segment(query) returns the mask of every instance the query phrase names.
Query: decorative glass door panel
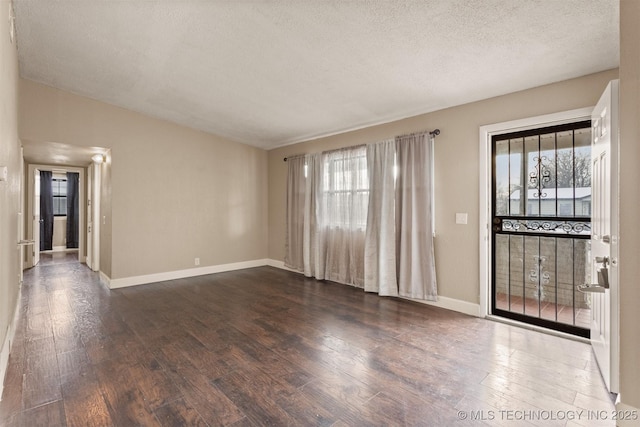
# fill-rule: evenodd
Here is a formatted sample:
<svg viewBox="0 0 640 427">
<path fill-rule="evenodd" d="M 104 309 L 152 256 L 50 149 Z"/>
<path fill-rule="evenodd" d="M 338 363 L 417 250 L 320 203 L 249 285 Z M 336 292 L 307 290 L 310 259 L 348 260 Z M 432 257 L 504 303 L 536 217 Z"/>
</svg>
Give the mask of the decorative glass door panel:
<svg viewBox="0 0 640 427">
<path fill-rule="evenodd" d="M 492 190 L 493 198 L 492 237 L 492 314 L 578 335 L 589 337 L 590 296 L 577 291 L 577 285 L 590 283 L 589 261 L 591 226 L 591 166 L 590 155 L 591 125 L 589 120 L 570 124 L 494 136 L 492 140 L 493 170 Z"/>
</svg>

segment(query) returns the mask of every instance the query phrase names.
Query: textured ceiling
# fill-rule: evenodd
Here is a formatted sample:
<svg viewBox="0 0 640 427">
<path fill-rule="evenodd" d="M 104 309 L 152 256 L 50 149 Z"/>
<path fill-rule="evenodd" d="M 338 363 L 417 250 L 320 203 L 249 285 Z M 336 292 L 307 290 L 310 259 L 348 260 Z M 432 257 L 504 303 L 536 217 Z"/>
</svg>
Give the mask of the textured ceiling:
<svg viewBox="0 0 640 427">
<path fill-rule="evenodd" d="M 267 149 L 324 135 L 385 122 L 617 67 L 619 62 L 618 0 L 278 0 L 262 1 L 146 0 L 15 0 L 20 76 L 122 107 Z"/>
<path fill-rule="evenodd" d="M 109 149 L 98 147 L 80 147 L 61 143 L 46 141 L 44 142 L 21 139 L 24 157 L 27 162 L 32 164 L 47 165 L 74 166 L 82 167 L 87 166 L 92 162 L 91 157 L 97 154 L 105 155 Z"/>
</svg>

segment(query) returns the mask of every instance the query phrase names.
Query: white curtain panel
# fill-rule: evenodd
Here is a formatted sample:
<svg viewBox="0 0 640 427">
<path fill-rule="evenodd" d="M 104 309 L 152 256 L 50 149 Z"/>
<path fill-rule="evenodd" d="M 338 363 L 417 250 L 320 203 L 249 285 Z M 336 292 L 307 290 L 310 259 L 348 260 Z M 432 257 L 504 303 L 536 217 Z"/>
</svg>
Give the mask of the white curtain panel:
<svg viewBox="0 0 640 427">
<path fill-rule="evenodd" d="M 302 272 L 308 277 L 324 275 L 323 262 L 319 273 L 317 268 L 319 261 L 318 257 L 322 252 L 318 248 L 317 206 L 319 186 L 321 182 L 320 153 L 288 158 L 286 224 L 285 257 L 284 262 L 286 267 Z"/>
<path fill-rule="evenodd" d="M 431 189 L 431 142 L 427 134 L 416 134 L 374 144 L 291 158 L 288 160 L 286 246 L 285 265 L 310 277 L 352 285 L 386 296 L 401 296 L 419 299 L 437 300 L 437 292 L 433 243 Z"/>
<path fill-rule="evenodd" d="M 364 270 L 365 274 L 364 287 L 365 291 L 374 292 L 384 296 L 398 296 L 398 290 L 396 264 L 395 181 L 395 163 L 396 145 L 394 140 L 389 140 L 367 146 L 367 154 L 369 182 L 369 199 L 364 256 Z"/>
<path fill-rule="evenodd" d="M 433 241 L 432 218 L 432 206 L 431 141 L 428 133 L 420 133 L 396 138 L 398 173 L 396 180 L 396 248 L 398 268 L 398 287 L 400 296 L 418 299 L 437 300 L 437 290 Z"/>
<path fill-rule="evenodd" d="M 324 277 L 315 276 L 320 278 L 360 287 L 364 287 L 364 246 L 369 196 L 369 183 L 367 171 L 367 154 L 365 146 L 349 148 L 323 153 L 321 165 L 321 190 L 317 193 L 320 197 L 318 208 L 318 265 L 324 264 Z"/>
<path fill-rule="evenodd" d="M 305 201 L 307 192 L 307 184 L 305 174 L 306 156 L 287 158 L 288 171 L 287 178 L 286 223 L 285 254 L 284 262 L 286 267 L 299 271 L 303 271 L 304 267 L 303 257 L 305 244 L 304 243 L 304 234 L 306 211 Z"/>
<path fill-rule="evenodd" d="M 304 205 L 304 218 L 305 220 L 303 232 L 304 239 L 303 256 L 303 273 L 308 277 L 315 277 L 319 279 L 324 279 L 325 273 L 325 251 L 322 246 L 323 242 L 318 209 L 322 194 L 322 157 L 321 153 L 314 153 L 306 156 L 306 189 Z"/>
</svg>

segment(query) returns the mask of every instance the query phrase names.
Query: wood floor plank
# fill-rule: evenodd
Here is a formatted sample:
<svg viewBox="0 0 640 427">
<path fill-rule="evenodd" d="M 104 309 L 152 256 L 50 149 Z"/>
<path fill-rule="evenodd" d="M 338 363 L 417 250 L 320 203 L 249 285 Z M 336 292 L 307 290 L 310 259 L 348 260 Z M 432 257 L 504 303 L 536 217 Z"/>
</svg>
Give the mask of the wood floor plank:
<svg viewBox="0 0 640 427">
<path fill-rule="evenodd" d="M 102 363 L 95 368 L 96 374 L 112 420 L 118 425 L 134 425 L 138 424 L 148 426 L 161 426 L 153 413 L 138 386 L 137 378 L 132 375 L 130 370 L 128 364 L 118 361 L 111 360 Z"/>
<path fill-rule="evenodd" d="M 64 408 L 64 404 L 62 400 L 56 400 L 56 401 L 25 411 L 21 414 L 21 425 L 31 427 L 50 427 L 67 426 Z"/>
<path fill-rule="evenodd" d="M 257 425 L 295 425 L 294 419 L 275 402 L 275 399 L 279 393 L 277 392 L 272 395 L 270 390 L 265 391 L 265 386 L 270 383 L 262 382 L 261 387 L 257 390 L 253 388 L 253 378 L 245 373 L 238 371 L 234 371 L 226 376 L 214 381 L 214 385 L 219 389 L 249 418 L 251 422 Z"/>
<path fill-rule="evenodd" d="M 375 419 L 386 425 L 391 425 L 396 424 L 410 426 L 448 426 L 453 425 L 460 426 L 471 425 L 481 427 L 487 425 L 481 421 L 475 420 L 463 420 L 458 417 L 457 412 L 453 407 L 447 405 L 443 402 L 429 402 L 429 404 L 410 394 L 397 398 L 391 396 L 382 391 L 360 408 L 361 410 L 360 416 L 366 419 Z"/>
<path fill-rule="evenodd" d="M 62 383 L 62 390 L 67 426 L 82 426 L 101 427 L 109 425 L 115 425 L 114 421 L 111 417 L 107 406 L 102 394 L 100 386 L 96 380 L 83 378 L 74 378 Z"/>
<path fill-rule="evenodd" d="M 23 397 L 23 409 L 30 409 L 48 403 L 56 401 L 61 399 L 60 381 L 56 353 L 49 348 L 49 351 L 34 354 L 27 357 L 26 368 L 23 377 L 22 393 Z"/>
<path fill-rule="evenodd" d="M 503 391 L 510 395 L 517 395 L 519 400 L 534 407 L 538 410 L 545 410 L 555 412 L 567 413 L 576 409 L 576 406 L 563 402 L 557 398 L 540 393 L 537 393 L 530 388 L 507 380 L 497 374 L 491 374 L 481 383 L 489 387 Z M 567 420 L 552 419 L 544 421 L 543 425 L 549 425 L 564 426 Z"/>
<path fill-rule="evenodd" d="M 45 253 L 42 264 L 25 272 L 18 321 L 0 408 L 0 426 L 58 425 L 81 426 L 177 425 L 247 426 L 266 425 L 327 425 L 336 426 L 375 425 L 516 425 L 510 420 L 461 419 L 458 412 L 514 410 L 545 411 L 613 410 L 613 403 L 605 388 L 589 345 L 396 298 L 382 298 L 351 287 L 311 279 L 269 266 L 111 290 L 100 283 L 99 276 L 67 255 L 49 259 Z M 517 425 L 580 425 L 586 422 L 554 420 L 550 423 L 525 421 Z"/>
<path fill-rule="evenodd" d="M 169 403 L 157 409 L 155 413 L 161 425 L 168 427 L 180 427 L 185 426 L 204 427 L 209 425 L 202 418 L 196 410 L 185 402 L 185 401 L 181 399 Z"/>
<path fill-rule="evenodd" d="M 296 393 L 292 395 L 278 399 L 277 403 L 294 421 L 296 425 L 313 426 L 332 426 L 338 421 L 338 417 L 333 408 L 323 406 L 321 402 L 311 398 L 307 395 L 303 393 Z"/>
<path fill-rule="evenodd" d="M 65 381 L 71 377 L 78 376 L 83 377 L 87 375 L 92 368 L 84 347 L 79 347 L 71 351 L 57 354 L 58 368 L 61 381 Z"/>
<path fill-rule="evenodd" d="M 131 376 L 137 383 L 149 407 L 153 410 L 170 402 L 178 399 L 181 395 L 177 386 L 173 383 L 155 358 L 151 357 L 149 360 L 131 365 L 128 369 Z"/>
<path fill-rule="evenodd" d="M 23 406 L 24 363 L 24 359 L 21 355 L 19 351 L 12 351 L 8 363 L 6 375 L 4 381 L 4 391 L 0 405 L 0 425 L 9 424 L 9 418 L 15 418 L 15 414 L 22 410 Z"/>
<path fill-rule="evenodd" d="M 232 424 L 244 418 L 244 413 L 221 391 L 212 383 L 206 375 L 196 368 L 192 366 L 179 369 L 178 373 L 181 377 L 180 383 L 183 396 L 185 401 L 195 409 L 196 409 L 205 422 L 212 426 Z"/>
</svg>

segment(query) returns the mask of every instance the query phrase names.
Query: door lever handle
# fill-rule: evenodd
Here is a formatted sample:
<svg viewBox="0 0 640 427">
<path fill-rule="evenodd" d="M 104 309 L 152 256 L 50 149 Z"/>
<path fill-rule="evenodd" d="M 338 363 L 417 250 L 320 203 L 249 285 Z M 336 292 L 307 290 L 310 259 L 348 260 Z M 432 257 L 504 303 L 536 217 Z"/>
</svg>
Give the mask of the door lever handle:
<svg viewBox="0 0 640 427">
<path fill-rule="evenodd" d="M 582 285 L 577 285 L 577 289 L 579 292 L 586 293 L 605 293 L 605 288 L 604 287 L 597 284 L 584 284 Z"/>
<path fill-rule="evenodd" d="M 595 262 L 603 264 L 603 268 L 604 266 L 606 269 L 607 263 L 608 265 L 610 261 L 608 256 L 603 256 L 605 257 L 595 257 Z"/>
</svg>

